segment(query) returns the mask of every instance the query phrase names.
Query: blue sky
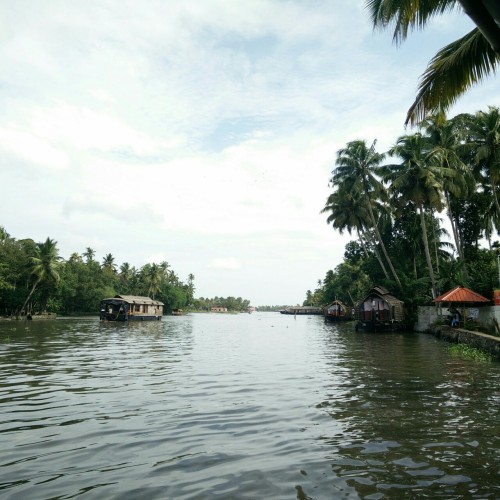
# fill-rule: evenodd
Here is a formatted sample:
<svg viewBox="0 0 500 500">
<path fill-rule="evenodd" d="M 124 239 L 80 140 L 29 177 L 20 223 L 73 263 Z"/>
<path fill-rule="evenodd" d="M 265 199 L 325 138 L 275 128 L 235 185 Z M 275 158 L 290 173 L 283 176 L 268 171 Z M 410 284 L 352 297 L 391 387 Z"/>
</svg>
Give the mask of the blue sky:
<svg viewBox="0 0 500 500">
<path fill-rule="evenodd" d="M 329 193 L 328 182 L 337 150 L 353 139 L 377 140 L 380 152 L 386 149 L 404 132 L 403 121 L 427 62 L 439 48 L 467 32 L 473 24 L 461 13 L 439 18 L 425 31 L 417 33 L 397 49 L 389 32 L 373 32 L 363 1 L 341 0 L 270 0 L 124 1 L 106 0 L 79 2 L 18 0 L 0 4 L 0 180 L 2 187 L 0 223 L 14 238 L 55 239 L 63 258 L 92 246 L 99 260 L 111 252 L 119 265 L 125 261 L 137 267 L 166 259 L 183 280 L 193 272 L 198 296 L 242 296 L 255 304 L 297 304 L 325 273 L 340 263 L 348 236 L 336 234 L 319 214 Z M 490 79 L 459 101 L 449 114 L 476 111 L 498 103 L 498 77 Z"/>
</svg>

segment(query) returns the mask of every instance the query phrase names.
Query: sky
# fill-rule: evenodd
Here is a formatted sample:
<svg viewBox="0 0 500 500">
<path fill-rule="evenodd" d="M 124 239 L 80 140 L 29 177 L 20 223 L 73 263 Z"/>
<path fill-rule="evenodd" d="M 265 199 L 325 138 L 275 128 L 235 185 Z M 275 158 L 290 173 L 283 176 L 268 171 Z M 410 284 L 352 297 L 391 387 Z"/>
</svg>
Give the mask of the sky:
<svg viewBox="0 0 500 500">
<path fill-rule="evenodd" d="M 436 18 L 425 31 L 414 33 L 401 47 L 393 44 L 391 31 L 373 31 L 363 0 L 87 0 L 83 3 L 58 0 L 0 2 L 0 224 L 14 238 L 55 239 L 62 258 L 93 248 L 99 261 L 110 252 L 118 266 L 125 262 L 138 268 L 147 263 L 166 261 L 182 280 L 194 273 L 197 297 L 234 296 L 250 300 L 253 305 L 293 305 L 304 301 L 307 290 L 314 290 L 327 271 L 341 263 L 349 234 L 338 235 L 320 213 L 331 190 L 329 182 L 337 150 L 356 139 L 377 140 L 378 151 L 385 151 L 405 132 L 404 118 L 416 92 L 419 77 L 436 51 L 474 27 L 464 14 L 456 13 Z M 498 75 L 473 89 L 451 109 L 448 116 L 498 106 Z"/>
</svg>

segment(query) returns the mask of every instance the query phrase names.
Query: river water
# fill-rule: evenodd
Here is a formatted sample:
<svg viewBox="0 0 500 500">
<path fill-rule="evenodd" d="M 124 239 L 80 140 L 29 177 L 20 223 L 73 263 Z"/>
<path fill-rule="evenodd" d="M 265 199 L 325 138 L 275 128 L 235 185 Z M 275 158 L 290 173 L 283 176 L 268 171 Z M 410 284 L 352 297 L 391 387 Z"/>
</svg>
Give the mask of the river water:
<svg viewBox="0 0 500 500">
<path fill-rule="evenodd" d="M 272 313 L 246 314 L 193 314 L 181 317 L 165 317 L 162 322 L 134 324 L 100 324 L 96 318 L 33 322 L 0 322 L 0 498 L 17 499 L 95 498 L 132 499 L 266 499 L 499 498 L 500 400 L 500 364 L 465 360 L 450 353 L 448 344 L 424 334 L 355 334 L 352 324 L 325 324 L 321 317 L 289 316 Z"/>
</svg>

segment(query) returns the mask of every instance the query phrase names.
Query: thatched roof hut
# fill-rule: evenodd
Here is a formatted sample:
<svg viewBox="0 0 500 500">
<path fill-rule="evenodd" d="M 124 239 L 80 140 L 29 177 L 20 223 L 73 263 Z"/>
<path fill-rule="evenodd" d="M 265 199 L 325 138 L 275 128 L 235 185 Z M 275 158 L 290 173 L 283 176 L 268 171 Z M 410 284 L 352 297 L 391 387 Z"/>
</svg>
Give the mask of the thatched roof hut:
<svg viewBox="0 0 500 500">
<path fill-rule="evenodd" d="M 357 306 L 357 313 L 359 321 L 372 322 L 395 322 L 400 323 L 405 320 L 404 302 L 395 297 L 386 289 L 380 286 L 376 286 L 370 290 L 367 296 L 360 301 Z"/>
</svg>

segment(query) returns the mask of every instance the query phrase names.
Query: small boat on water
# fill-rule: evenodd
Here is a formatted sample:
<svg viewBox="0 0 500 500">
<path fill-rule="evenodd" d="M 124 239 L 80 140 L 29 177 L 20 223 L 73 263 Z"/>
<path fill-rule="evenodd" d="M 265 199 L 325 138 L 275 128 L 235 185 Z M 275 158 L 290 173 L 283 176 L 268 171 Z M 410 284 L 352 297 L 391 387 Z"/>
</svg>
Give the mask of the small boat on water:
<svg viewBox="0 0 500 500">
<path fill-rule="evenodd" d="M 163 313 L 163 303 L 150 298 L 142 296 L 122 295 L 116 295 L 115 297 L 103 299 L 100 304 L 100 321 L 119 321 L 123 322 L 132 321 L 157 321 L 161 320 Z"/>
<path fill-rule="evenodd" d="M 181 316 L 185 314 L 183 309 L 177 308 L 175 309 L 173 309 L 171 313 L 172 316 Z"/>
<path fill-rule="evenodd" d="M 354 315 L 350 311 L 348 307 L 339 300 L 335 300 L 324 308 L 324 314 L 325 320 L 330 321 L 349 321 L 354 319 Z"/>
</svg>

